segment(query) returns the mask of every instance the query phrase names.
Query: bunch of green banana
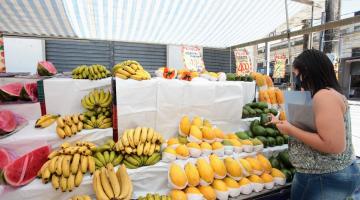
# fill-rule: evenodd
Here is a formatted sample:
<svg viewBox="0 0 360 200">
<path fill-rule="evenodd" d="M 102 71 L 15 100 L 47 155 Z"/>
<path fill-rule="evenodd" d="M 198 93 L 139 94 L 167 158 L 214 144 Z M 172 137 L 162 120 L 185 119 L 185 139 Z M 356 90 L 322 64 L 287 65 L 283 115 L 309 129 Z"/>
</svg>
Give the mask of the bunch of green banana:
<svg viewBox="0 0 360 200">
<path fill-rule="evenodd" d="M 36 120 L 35 124 L 35 128 L 45 128 L 49 126 L 55 122 L 56 120 L 60 115 L 55 115 L 47 114 L 40 117 L 40 118 Z"/>
<path fill-rule="evenodd" d="M 85 79 L 96 80 L 105 78 L 111 76 L 111 74 L 109 70 L 107 70 L 105 66 L 97 64 L 95 64 L 90 66 L 82 65 L 81 65 L 72 70 L 72 78 L 75 79 Z"/>
<path fill-rule="evenodd" d="M 120 166 L 116 173 L 115 172 L 113 167 L 110 163 L 104 167 L 95 171 L 93 178 L 93 189 L 95 192 L 96 198 L 100 200 L 123 200 L 121 199 L 130 200 L 133 192 L 133 186 L 130 178 L 124 165 Z"/>
<path fill-rule="evenodd" d="M 95 89 L 94 90 L 90 92 L 87 96 L 84 97 L 81 101 L 82 106 L 87 110 L 96 112 L 96 114 L 102 113 L 110 109 L 112 101 L 112 96 L 109 90 L 106 92 L 102 89 L 99 90 Z"/>
<path fill-rule="evenodd" d="M 91 197 L 88 195 L 76 195 L 72 197 L 68 200 L 91 200 Z"/>
<path fill-rule="evenodd" d="M 156 152 L 160 152 L 162 141 L 163 143 L 163 138 L 161 134 L 157 132 L 152 128 L 140 127 L 138 127 L 134 129 L 129 129 L 125 130 L 119 140 L 115 145 L 115 149 L 116 151 L 120 151 L 124 154 L 136 154 L 139 156 L 143 155 L 150 156 L 154 153 Z"/>
<path fill-rule="evenodd" d="M 161 196 L 158 194 L 157 193 L 153 194 L 148 193 L 145 197 L 141 196 L 136 200 L 171 200 L 171 197 L 167 195 L 161 195 Z"/>
<path fill-rule="evenodd" d="M 154 153 L 150 156 L 144 156 L 146 155 L 138 156 L 134 154 L 132 155 L 125 155 L 125 157 L 123 161 L 123 163 L 127 168 L 131 169 L 135 169 L 142 166 L 146 166 L 153 165 L 160 161 L 161 157 L 160 153 Z"/>
<path fill-rule="evenodd" d="M 93 116 L 89 118 L 86 119 L 84 123 L 84 128 L 87 129 L 92 129 L 97 128 L 104 129 L 112 127 L 112 119 L 109 117 L 104 116 L 104 115 L 101 114 L 97 116 L 98 117 Z"/>
<path fill-rule="evenodd" d="M 88 170 L 91 174 L 95 172 L 95 161 L 92 156 L 92 149 L 96 148 L 95 144 L 88 142 L 77 142 L 75 146 L 72 146 L 70 143 L 66 142 L 61 145 L 60 149 L 52 152 L 48 156 L 48 161 L 42 166 L 37 175 L 41 179 L 44 184 L 51 182 L 54 189 L 56 190 L 60 188 L 63 192 L 67 191 L 71 192 L 74 188 L 74 187 L 78 187 L 81 183 L 84 175 Z"/>
<path fill-rule="evenodd" d="M 110 163 L 114 166 L 120 165 L 123 159 L 123 155 L 122 154 L 116 155 L 118 154 L 114 151 L 105 151 L 103 152 L 96 152 L 93 157 L 94 157 L 95 162 L 96 166 L 96 168 L 100 168 L 105 166 L 109 163 Z"/>
<path fill-rule="evenodd" d="M 143 68 L 137 61 L 132 60 L 128 60 L 117 64 L 113 67 L 113 74 L 117 77 L 122 79 L 126 79 L 143 80 L 147 80 L 151 79 L 151 75 L 145 70 Z"/>
<path fill-rule="evenodd" d="M 72 114 L 74 115 L 69 115 L 62 117 L 58 117 L 56 120 L 57 123 L 56 132 L 59 137 L 63 139 L 66 137 L 70 137 L 83 129 L 84 125 L 83 120 L 84 122 L 85 118 L 84 115 L 80 114 Z"/>
</svg>

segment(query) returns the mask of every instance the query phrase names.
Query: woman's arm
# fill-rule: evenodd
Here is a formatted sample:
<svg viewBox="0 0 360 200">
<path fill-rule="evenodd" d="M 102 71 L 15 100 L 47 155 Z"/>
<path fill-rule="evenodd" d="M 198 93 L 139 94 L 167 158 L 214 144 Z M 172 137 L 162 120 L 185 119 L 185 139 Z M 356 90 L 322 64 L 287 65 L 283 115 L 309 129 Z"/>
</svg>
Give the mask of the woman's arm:
<svg viewBox="0 0 360 200">
<path fill-rule="evenodd" d="M 345 135 L 345 127 L 343 115 L 343 110 L 340 102 L 334 95 L 333 91 L 325 90 L 320 90 L 314 97 L 313 101 L 313 105 L 315 116 L 315 121 L 317 130 L 317 134 L 308 132 L 298 128 L 285 121 L 277 124 L 278 129 L 286 134 L 290 135 L 294 137 L 308 145 L 313 148 L 321 152 L 328 153 L 335 153 L 333 154 L 342 153 L 345 149 L 346 144 Z"/>
</svg>

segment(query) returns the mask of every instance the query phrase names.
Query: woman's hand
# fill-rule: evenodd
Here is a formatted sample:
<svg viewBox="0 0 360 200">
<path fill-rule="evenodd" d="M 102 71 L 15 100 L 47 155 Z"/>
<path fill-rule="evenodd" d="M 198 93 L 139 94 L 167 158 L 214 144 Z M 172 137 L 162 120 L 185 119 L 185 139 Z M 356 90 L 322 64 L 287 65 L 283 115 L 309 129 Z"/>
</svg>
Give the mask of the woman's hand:
<svg viewBox="0 0 360 200">
<path fill-rule="evenodd" d="M 271 122 L 270 120 L 269 124 L 275 124 L 280 132 L 283 134 L 284 134 L 288 135 L 290 132 L 290 128 L 291 130 L 292 125 L 287 121 L 286 120 L 282 121 L 278 119 L 273 115 L 271 113 Z"/>
</svg>

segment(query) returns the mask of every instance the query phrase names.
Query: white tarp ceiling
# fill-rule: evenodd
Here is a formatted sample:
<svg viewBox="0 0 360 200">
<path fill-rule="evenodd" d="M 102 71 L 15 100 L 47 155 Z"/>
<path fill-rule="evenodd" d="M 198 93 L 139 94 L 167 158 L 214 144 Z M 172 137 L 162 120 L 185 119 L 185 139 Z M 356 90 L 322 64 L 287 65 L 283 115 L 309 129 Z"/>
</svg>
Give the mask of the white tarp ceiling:
<svg viewBox="0 0 360 200">
<path fill-rule="evenodd" d="M 167 44 L 182 44 L 224 48 L 264 37 L 285 21 L 285 0 L 155 0 L 0 0 L 0 32 L 8 34 L 60 37 L 105 40 Z M 290 17 L 302 10 L 304 5 L 288 0 L 289 15 Z"/>
</svg>

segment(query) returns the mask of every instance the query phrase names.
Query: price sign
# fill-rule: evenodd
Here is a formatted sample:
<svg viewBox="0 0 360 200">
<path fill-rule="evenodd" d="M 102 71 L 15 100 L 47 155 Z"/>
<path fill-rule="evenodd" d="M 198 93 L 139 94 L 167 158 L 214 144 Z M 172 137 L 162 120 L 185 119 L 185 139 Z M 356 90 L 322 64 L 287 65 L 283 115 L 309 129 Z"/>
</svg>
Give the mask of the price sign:
<svg viewBox="0 0 360 200">
<path fill-rule="evenodd" d="M 274 65 L 273 78 L 284 78 L 285 76 L 286 57 L 283 53 L 283 55 L 277 54 L 275 54 L 274 58 L 275 62 Z"/>
<path fill-rule="evenodd" d="M 202 55 L 201 50 L 199 47 L 195 47 L 183 46 L 182 48 L 182 52 L 183 60 L 185 68 L 191 71 L 201 72 L 205 70 L 205 67 Z"/>
<path fill-rule="evenodd" d="M 236 74 L 240 76 L 241 75 L 246 75 L 253 71 L 253 67 L 251 61 L 251 59 L 247 50 L 245 48 L 243 49 L 234 49 L 234 53 L 236 62 Z"/>
</svg>

